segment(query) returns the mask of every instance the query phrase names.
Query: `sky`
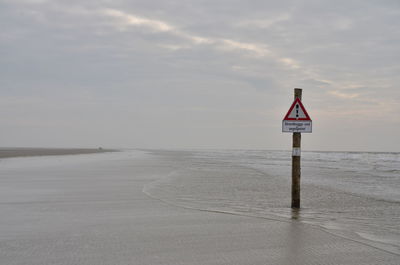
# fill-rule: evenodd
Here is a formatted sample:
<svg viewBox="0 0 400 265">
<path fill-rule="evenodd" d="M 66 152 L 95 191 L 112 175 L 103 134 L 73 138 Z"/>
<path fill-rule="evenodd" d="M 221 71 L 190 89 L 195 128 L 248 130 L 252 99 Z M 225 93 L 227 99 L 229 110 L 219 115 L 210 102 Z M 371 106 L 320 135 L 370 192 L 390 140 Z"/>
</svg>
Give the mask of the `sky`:
<svg viewBox="0 0 400 265">
<path fill-rule="evenodd" d="M 156 1 L 100 0 L 0 0 L 0 147 L 52 147 L 173 148 L 256 149 L 291 150 L 291 133 L 282 133 L 282 120 L 293 101 L 293 88 L 303 88 L 303 103 L 313 121 L 313 134 L 302 134 L 302 149 L 328 151 L 367 151 L 400 152 L 400 106 L 400 0 L 297 1 L 181 0 Z"/>
</svg>

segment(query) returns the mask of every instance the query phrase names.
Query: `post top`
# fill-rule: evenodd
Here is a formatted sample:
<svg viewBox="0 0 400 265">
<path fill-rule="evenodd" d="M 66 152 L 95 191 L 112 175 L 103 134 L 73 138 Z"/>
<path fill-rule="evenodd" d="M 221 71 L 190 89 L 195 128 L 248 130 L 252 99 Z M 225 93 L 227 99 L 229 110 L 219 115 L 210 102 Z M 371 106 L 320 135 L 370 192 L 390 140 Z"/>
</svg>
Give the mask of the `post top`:
<svg viewBox="0 0 400 265">
<path fill-rule="evenodd" d="M 294 99 L 299 98 L 301 101 L 302 97 L 302 89 L 300 88 L 294 88 Z"/>
</svg>

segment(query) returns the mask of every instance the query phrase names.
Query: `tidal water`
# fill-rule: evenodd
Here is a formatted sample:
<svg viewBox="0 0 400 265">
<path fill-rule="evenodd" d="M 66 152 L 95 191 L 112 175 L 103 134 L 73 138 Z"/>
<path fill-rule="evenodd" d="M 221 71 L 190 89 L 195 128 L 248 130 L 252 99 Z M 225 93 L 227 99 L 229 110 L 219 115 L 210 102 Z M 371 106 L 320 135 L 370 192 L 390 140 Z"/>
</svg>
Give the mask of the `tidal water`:
<svg viewBox="0 0 400 265">
<path fill-rule="evenodd" d="M 302 208 L 298 211 L 291 211 L 290 206 L 291 162 L 291 151 L 215 150 L 204 150 L 182 151 L 154 150 L 147 152 L 172 165 L 174 169 L 170 174 L 146 185 L 143 191 L 150 196 L 174 205 L 193 209 L 242 215 L 285 221 L 296 220 L 301 223 L 319 228 L 329 233 L 392 253 L 400 254 L 400 153 L 338 152 L 302 152 L 301 202 Z"/>
<path fill-rule="evenodd" d="M 302 152 L 301 208 L 298 212 L 290 209 L 291 163 L 291 151 L 219 150 L 126 150 L 122 152 L 81 155 L 13 158 L 0 159 L 0 208 L 2 215 L 0 222 L 0 264 L 249 264 L 399 264 L 400 249 L 400 153 L 318 152 Z M 211 256 L 208 262 L 203 259 Z"/>
</svg>

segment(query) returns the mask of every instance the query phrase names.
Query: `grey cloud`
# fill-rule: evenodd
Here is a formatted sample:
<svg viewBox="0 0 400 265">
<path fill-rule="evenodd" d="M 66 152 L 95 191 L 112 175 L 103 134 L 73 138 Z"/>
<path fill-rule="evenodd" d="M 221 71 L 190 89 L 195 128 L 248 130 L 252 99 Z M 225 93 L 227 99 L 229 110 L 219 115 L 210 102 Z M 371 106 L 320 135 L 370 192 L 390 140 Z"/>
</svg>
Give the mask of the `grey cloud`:
<svg viewBox="0 0 400 265">
<path fill-rule="evenodd" d="M 23 137 L 26 144 L 46 143 L 45 139 L 28 139 L 29 132 L 58 133 L 47 145 L 53 145 L 58 141 L 67 145 L 76 140 L 81 143 L 99 141 L 117 145 L 171 147 L 175 146 L 218 145 L 219 137 L 236 129 L 243 135 L 253 135 L 261 128 L 260 133 L 266 133 L 267 124 L 278 124 L 292 98 L 292 87 L 303 87 L 305 100 L 319 125 L 324 123 L 320 119 L 328 119 L 337 126 L 353 112 L 360 118 L 358 122 L 368 127 L 372 119 L 389 124 L 389 120 L 382 118 L 400 110 L 396 101 L 400 98 L 398 85 L 399 35 L 399 7 L 397 1 L 334 1 L 203 1 L 4 1 L 0 5 L 0 95 L 6 103 L 0 110 L 8 115 L 1 117 L 2 129 L 16 146 Z M 119 130 L 104 129 L 106 133 L 90 138 L 78 136 L 80 129 L 87 132 L 99 131 L 103 124 L 109 124 Z M 286 148 L 276 144 L 283 140 L 271 131 L 272 140 L 259 144 L 263 148 Z M 246 139 L 234 134 L 232 145 L 246 147 Z M 64 124 L 70 124 L 74 129 L 73 136 L 63 135 Z M 325 136 L 317 132 L 313 135 L 319 143 Z M 154 140 L 159 131 L 165 131 L 167 136 Z M 207 131 L 206 140 L 201 137 L 201 130 Z M 209 128 L 214 128 L 216 137 L 209 133 Z M 229 146 L 229 140 L 222 145 Z"/>
</svg>

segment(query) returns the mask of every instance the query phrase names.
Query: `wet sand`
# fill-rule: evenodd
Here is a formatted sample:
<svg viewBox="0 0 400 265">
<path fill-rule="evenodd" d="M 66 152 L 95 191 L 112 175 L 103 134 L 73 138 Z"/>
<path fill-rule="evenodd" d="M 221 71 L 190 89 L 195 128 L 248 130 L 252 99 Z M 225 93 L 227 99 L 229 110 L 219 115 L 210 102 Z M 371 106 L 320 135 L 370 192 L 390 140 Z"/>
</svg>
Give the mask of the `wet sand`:
<svg viewBox="0 0 400 265">
<path fill-rule="evenodd" d="M 100 153 L 114 151 L 116 150 L 100 149 L 78 148 L 6 148 L 2 147 L 4 148 L 0 148 L 0 159 L 3 158 L 17 157 L 36 156 L 62 155 L 88 154 L 95 153 Z"/>
<path fill-rule="evenodd" d="M 3 215 L 0 219 L 0 264 L 27 264 L 31 265 L 56 264 L 114 265 L 131 264 L 145 265 L 150 264 L 177 265 L 238 264 L 242 265 L 273 264 L 349 264 L 354 265 L 377 264 L 400 264 L 400 257 L 372 247 L 339 237 L 293 220 L 288 222 L 186 209 L 170 205 L 146 195 L 142 190 L 145 185 L 164 177 L 174 172 L 176 166 L 167 160 L 149 155 L 142 156 L 127 152 L 103 154 L 98 160 L 90 159 L 65 157 L 66 163 L 55 166 L 48 162 L 38 166 L 0 166 L 0 211 Z M 18 164 L 23 165 L 23 160 L 28 158 L 21 158 Z M 55 159 L 50 157 L 41 159 Z"/>
</svg>

